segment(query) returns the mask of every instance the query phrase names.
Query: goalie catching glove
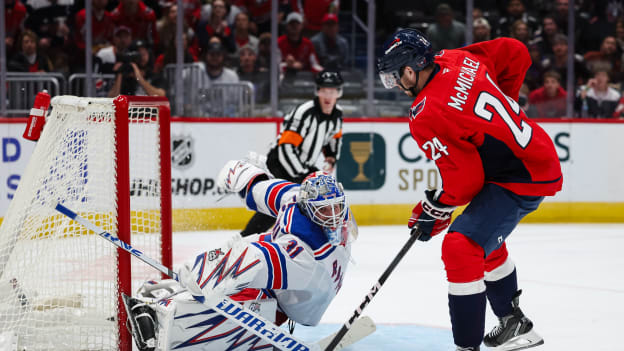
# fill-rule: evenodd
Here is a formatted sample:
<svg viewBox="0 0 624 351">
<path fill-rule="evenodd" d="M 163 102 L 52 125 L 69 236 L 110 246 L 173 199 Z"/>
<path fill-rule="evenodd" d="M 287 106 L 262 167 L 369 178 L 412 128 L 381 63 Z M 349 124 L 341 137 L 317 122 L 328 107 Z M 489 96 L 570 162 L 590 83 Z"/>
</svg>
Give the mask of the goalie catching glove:
<svg viewBox="0 0 624 351">
<path fill-rule="evenodd" d="M 419 202 L 414 208 L 408 223 L 408 228 L 419 228 L 422 233 L 418 239 L 422 241 L 427 241 L 432 237 L 447 229 L 450 225 L 452 214 L 456 207 L 442 204 L 438 200 L 442 192 L 441 190 L 425 190 L 425 199 Z"/>
<path fill-rule="evenodd" d="M 244 160 L 229 160 L 224 166 L 219 173 L 216 181 L 218 189 L 226 193 L 238 193 L 244 198 L 254 182 L 269 179 L 269 177 L 266 173 L 266 171 Z"/>
</svg>

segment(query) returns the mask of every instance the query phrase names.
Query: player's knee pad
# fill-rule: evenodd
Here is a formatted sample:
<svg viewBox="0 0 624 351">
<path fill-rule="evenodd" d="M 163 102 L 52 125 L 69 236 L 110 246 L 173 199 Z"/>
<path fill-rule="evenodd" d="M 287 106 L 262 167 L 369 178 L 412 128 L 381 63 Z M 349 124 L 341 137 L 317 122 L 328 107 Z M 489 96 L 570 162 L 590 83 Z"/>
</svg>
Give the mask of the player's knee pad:
<svg viewBox="0 0 624 351">
<path fill-rule="evenodd" d="M 501 247 L 491 253 L 485 260 L 485 281 L 496 281 L 506 277 L 514 271 L 515 267 L 514 263 L 509 256 L 506 247 L 505 242 Z"/>
<path fill-rule="evenodd" d="M 447 274 L 447 280 L 451 283 L 465 283 L 477 281 L 483 278 L 484 274 L 484 250 L 475 242 L 459 232 L 449 232 L 445 237 L 442 246 L 442 259 L 444 263 Z"/>
</svg>

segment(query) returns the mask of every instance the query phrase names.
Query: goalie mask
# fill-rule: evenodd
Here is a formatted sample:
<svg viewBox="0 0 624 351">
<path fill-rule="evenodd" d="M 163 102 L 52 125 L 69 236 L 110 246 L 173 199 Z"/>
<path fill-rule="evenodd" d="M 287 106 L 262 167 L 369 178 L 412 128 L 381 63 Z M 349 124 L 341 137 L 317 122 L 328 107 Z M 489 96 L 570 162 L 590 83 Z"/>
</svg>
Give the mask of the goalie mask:
<svg viewBox="0 0 624 351">
<path fill-rule="evenodd" d="M 346 241 L 345 232 L 343 228 L 345 222 L 346 206 L 346 201 L 342 185 L 336 181 L 334 177 L 330 175 L 317 172 L 305 179 L 301 185 L 297 202 L 303 213 L 314 223 L 322 227 L 327 237 L 330 244 L 336 246 Z"/>
</svg>

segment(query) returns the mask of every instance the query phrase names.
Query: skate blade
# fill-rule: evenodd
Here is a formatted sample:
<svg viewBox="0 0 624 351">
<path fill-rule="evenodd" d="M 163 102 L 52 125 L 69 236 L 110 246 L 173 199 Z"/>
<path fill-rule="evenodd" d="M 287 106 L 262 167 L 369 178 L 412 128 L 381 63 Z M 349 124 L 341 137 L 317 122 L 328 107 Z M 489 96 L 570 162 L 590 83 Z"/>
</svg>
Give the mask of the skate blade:
<svg viewBox="0 0 624 351">
<path fill-rule="evenodd" d="M 544 344 L 544 339 L 533 330 L 526 333 L 515 337 L 511 339 L 504 344 L 493 348 L 489 348 L 489 350 L 500 351 L 511 351 L 522 350 L 538 346 Z"/>
</svg>

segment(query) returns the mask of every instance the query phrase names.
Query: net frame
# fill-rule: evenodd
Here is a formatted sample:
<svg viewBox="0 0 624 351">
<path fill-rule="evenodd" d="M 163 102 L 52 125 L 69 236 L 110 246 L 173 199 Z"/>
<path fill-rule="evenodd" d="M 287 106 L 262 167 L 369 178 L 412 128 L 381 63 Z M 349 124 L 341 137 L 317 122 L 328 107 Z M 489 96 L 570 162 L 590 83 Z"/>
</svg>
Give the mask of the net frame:
<svg viewBox="0 0 624 351">
<path fill-rule="evenodd" d="M 139 108 L 144 107 L 157 107 L 159 111 L 160 161 L 161 229 L 162 233 L 168 233 L 161 237 L 162 252 L 161 257 L 162 263 L 167 267 L 172 268 L 171 241 L 171 166 L 170 143 L 170 112 L 169 103 L 166 98 L 131 96 L 122 95 L 113 100 L 116 110 L 116 117 L 115 121 L 117 133 L 116 153 L 118 157 L 117 164 L 117 194 L 130 194 L 130 156 L 129 125 L 130 115 L 129 110 L 133 107 Z M 118 296 L 118 322 L 120 334 L 120 350 L 132 350 L 132 338 L 126 326 L 127 317 L 120 294 L 132 295 L 132 268 L 119 270 L 118 280 L 120 289 Z M 130 196 L 118 197 L 118 229 L 119 239 L 131 245 L 132 224 Z M 132 267 L 130 254 L 118 248 L 118 267 Z"/>
<path fill-rule="evenodd" d="M 59 113 L 53 117 L 61 120 L 71 118 L 61 114 L 64 110 L 59 106 L 66 106 L 70 110 L 67 114 L 83 111 L 90 125 L 81 131 L 82 126 L 73 127 L 73 125 L 53 124 L 47 125 L 26 170 L 0 229 L 0 284 L 5 280 L 11 282 L 15 279 L 16 284 L 9 283 L 9 293 L 15 296 L 15 301 L 9 300 L 9 305 L 13 301 L 13 309 L 17 311 L 18 317 L 30 313 L 48 314 L 58 318 L 75 318 L 71 321 L 79 326 L 70 324 L 65 328 L 72 331 L 90 332 L 97 329 L 97 325 L 87 328 L 81 328 L 80 322 L 84 319 L 87 323 L 94 322 L 84 318 L 89 314 L 88 306 L 97 304 L 99 298 L 117 301 L 107 301 L 106 305 L 116 311 L 116 329 L 111 326 L 114 321 L 105 322 L 99 318 L 97 323 L 102 322 L 111 332 L 116 341 L 101 342 L 101 346 L 97 346 L 101 339 L 107 337 L 84 335 L 76 335 L 80 343 L 75 349 L 109 349 L 132 350 L 132 339 L 126 327 L 126 316 L 121 299 L 121 293 L 131 295 L 132 291 L 143 281 L 145 277 L 140 277 L 135 273 L 146 268 L 139 262 L 133 262 L 127 252 L 115 248 L 111 245 L 95 235 L 87 235 L 86 231 L 75 223 L 63 222 L 49 213 L 41 214 L 41 226 L 32 231 L 32 227 L 28 227 L 32 233 L 28 233 L 24 239 L 22 227 L 26 219 L 31 220 L 32 214 L 20 214 L 20 207 L 32 205 L 34 196 L 36 202 L 43 202 L 39 199 L 40 193 L 45 193 L 49 184 L 44 180 L 42 184 L 37 181 L 33 182 L 36 186 L 21 185 L 30 179 L 29 174 L 43 173 L 46 178 L 69 178 L 70 170 L 60 176 L 54 174 L 50 175 L 45 166 L 33 163 L 39 148 L 44 149 L 39 152 L 44 159 L 51 158 L 50 164 L 55 164 L 60 160 L 61 166 L 57 168 L 63 168 L 63 161 L 69 162 L 72 158 L 79 158 L 80 151 L 86 154 L 91 152 L 88 162 L 84 159 L 85 165 L 73 166 L 81 172 L 77 178 L 85 177 L 77 180 L 78 186 L 86 184 L 88 180 L 95 184 L 100 184 L 91 180 L 98 175 L 96 163 L 98 158 L 104 159 L 103 164 L 109 162 L 113 164 L 113 179 L 102 181 L 104 189 L 110 184 L 116 191 L 104 190 L 113 193 L 102 202 L 107 202 L 112 199 L 113 212 L 109 215 L 105 209 L 103 215 L 99 209 L 91 218 L 129 244 L 134 239 L 139 239 L 135 245 L 138 248 L 146 242 L 155 240 L 159 246 L 153 249 L 160 252 L 154 253 L 154 257 L 159 258 L 165 266 L 171 267 L 171 201 L 170 146 L 170 118 L 169 105 L 166 98 L 124 96 L 120 96 L 114 99 L 103 99 L 81 98 L 70 96 L 57 97 L 52 101 L 53 107 L 52 114 Z M 25 270 L 23 271 L 10 265 L 19 266 L 23 256 L 29 256 L 32 248 L 34 259 L 24 261 L 37 267 L 37 250 L 55 250 L 55 246 L 61 246 L 67 256 L 60 259 L 75 260 L 74 255 L 80 257 L 80 250 L 89 250 L 89 246 L 85 247 L 78 245 L 83 241 L 88 241 L 87 245 L 92 245 L 96 239 L 97 246 L 107 253 L 96 252 L 95 255 L 102 254 L 108 263 L 100 266 L 101 262 L 95 262 L 96 269 L 101 268 L 104 276 L 109 273 L 108 269 L 112 269 L 116 282 L 94 282 L 78 283 L 80 289 L 87 286 L 81 293 L 89 294 L 93 291 L 101 288 L 108 289 L 112 286 L 114 291 L 109 294 L 103 293 L 101 298 L 99 290 L 94 293 L 97 297 L 83 296 L 76 294 L 65 296 L 49 296 L 45 299 L 41 299 L 36 304 L 29 300 L 32 296 L 28 287 L 29 281 L 20 281 L 19 275 L 17 280 L 11 276 L 27 271 L 23 280 L 34 280 L 33 272 Z M 131 183 L 136 183 L 134 171 L 137 167 L 159 168 L 156 172 L 157 181 L 150 181 L 147 196 L 151 202 L 143 208 L 142 199 L 137 196 L 131 196 Z M 47 144 L 41 140 L 48 140 L 68 132 L 72 141 L 78 140 L 78 151 L 66 150 L 62 148 L 61 156 L 52 154 L 52 149 L 48 152 L 52 155 L 47 155 L 45 148 Z M 142 156 L 132 152 L 138 135 L 147 136 L 152 146 L 147 148 L 149 154 L 145 159 L 155 158 L 151 162 L 141 163 Z M 43 338 L 47 337 L 55 338 L 54 332 L 37 333 L 38 328 L 51 327 L 49 322 L 36 320 L 37 324 L 31 322 L 25 327 L 20 325 L 20 331 L 27 328 L 29 333 L 33 330 L 35 336 Z M 93 139 L 97 140 L 103 134 L 106 146 L 102 149 L 114 155 L 98 155 L 97 142 L 88 143 L 89 132 L 92 132 Z M 7 335 L 3 329 L 7 324 L 10 328 L 16 326 L 10 324 L 11 314 L 7 313 L 3 316 L 3 309 L 0 313 L 0 340 Z M 29 334 L 28 338 L 32 338 L 35 346 L 30 346 L 29 349 L 50 349 L 50 345 L 47 341 L 42 339 L 41 343 Z M 106 118 L 114 115 L 111 127 L 110 120 L 99 120 L 100 116 L 95 116 L 100 109 Z M 68 188 L 64 182 L 60 189 L 69 193 L 74 193 L 73 182 Z M 42 208 L 39 203 L 35 203 L 33 212 L 37 215 Z M 0 308 L 4 308 L 7 301 L 0 296 Z M 72 206 L 79 207 L 83 204 L 73 199 Z M 159 202 L 159 206 L 155 211 L 151 207 L 155 201 Z M 59 240 L 47 240 L 53 235 L 61 236 Z M 51 260 L 44 266 L 55 266 L 57 262 Z M 80 270 L 73 270 L 70 275 L 77 275 L 81 274 Z M 53 255 L 58 255 L 57 250 L 47 260 L 59 258 Z M 65 129 L 60 132 L 52 130 L 58 126 Z M 91 205 L 84 200 L 89 196 L 82 194 L 85 205 Z M 66 285 L 73 285 L 78 279 L 74 279 Z M 29 302 L 27 307 L 19 305 L 25 301 Z M 144 135 L 135 131 L 149 131 Z M 97 151 L 90 150 L 94 143 Z M 153 235 L 155 230 L 159 231 L 160 235 Z M 112 264 L 108 261 L 111 257 L 115 261 Z M 49 202 L 53 202 L 57 199 L 53 196 Z M 93 195 L 93 199 L 99 199 L 98 195 Z M 82 277 L 89 281 L 91 277 Z M 133 172 L 129 171 L 132 163 Z M 55 194 L 51 189 L 49 194 Z M 6 286 L 0 285 L 0 290 Z M 37 306 L 43 306 L 39 311 Z M 95 263 L 90 261 L 89 266 Z M 53 276 L 58 277 L 55 271 Z M 75 210 L 82 211 L 80 207 Z M 84 316 L 79 314 L 84 311 Z M 87 171 L 87 163 L 90 168 Z M 27 209 L 21 211 L 27 213 Z M 13 226 L 8 224 L 13 222 Z M 16 258 L 11 255 L 21 257 Z M 45 277 L 41 277 L 43 282 Z M 119 194 L 128 194 L 123 196 Z M 105 140 L 109 138 L 113 140 Z M 35 175 L 34 179 L 38 179 Z M 81 301 L 85 301 L 82 305 Z"/>
</svg>

